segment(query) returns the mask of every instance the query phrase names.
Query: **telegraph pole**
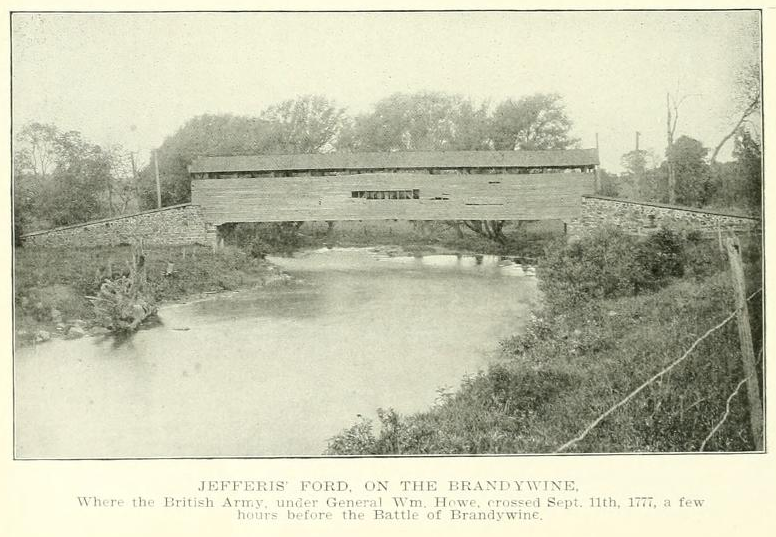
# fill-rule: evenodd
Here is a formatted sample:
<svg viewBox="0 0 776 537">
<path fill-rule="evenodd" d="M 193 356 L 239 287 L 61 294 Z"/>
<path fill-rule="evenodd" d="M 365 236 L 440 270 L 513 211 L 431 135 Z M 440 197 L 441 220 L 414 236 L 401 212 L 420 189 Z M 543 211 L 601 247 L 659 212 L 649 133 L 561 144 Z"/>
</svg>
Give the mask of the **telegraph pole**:
<svg viewBox="0 0 776 537">
<path fill-rule="evenodd" d="M 132 187 L 134 194 L 136 204 L 139 210 L 140 205 L 138 183 L 138 177 L 136 163 L 134 154 L 131 150 L 129 154 L 131 163 L 132 171 L 132 176 L 133 180 Z"/>
<path fill-rule="evenodd" d="M 595 139 L 596 155 L 599 160 L 599 164 L 595 166 L 594 171 L 595 174 L 594 179 L 594 193 L 597 194 L 601 191 L 600 176 L 600 159 L 599 134 L 597 131 L 595 134 Z"/>
<path fill-rule="evenodd" d="M 670 93 L 666 93 L 667 120 L 667 146 L 666 157 L 668 176 L 668 193 L 669 203 L 673 204 L 676 203 L 676 194 L 675 175 L 672 158 L 673 135 L 671 107 L 670 100 Z"/>
<path fill-rule="evenodd" d="M 153 151 L 155 174 L 156 185 L 157 199 L 157 208 L 162 208 L 161 193 L 158 164 L 158 154 L 156 150 Z"/>
</svg>

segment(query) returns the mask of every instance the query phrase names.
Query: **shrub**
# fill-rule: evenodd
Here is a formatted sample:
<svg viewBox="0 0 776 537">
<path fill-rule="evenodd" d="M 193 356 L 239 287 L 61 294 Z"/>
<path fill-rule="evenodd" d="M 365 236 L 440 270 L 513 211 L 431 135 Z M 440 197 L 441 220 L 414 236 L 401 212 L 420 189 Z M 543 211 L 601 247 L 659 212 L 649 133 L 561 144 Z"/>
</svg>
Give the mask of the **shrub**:
<svg viewBox="0 0 776 537">
<path fill-rule="evenodd" d="M 641 286 L 651 289 L 656 289 L 663 286 L 668 278 L 675 277 L 680 277 L 684 275 L 686 260 L 684 239 L 677 233 L 666 228 L 662 228 L 655 233 L 651 235 L 641 244 L 637 254 L 637 262 L 641 267 L 644 280 L 641 282 Z"/>
<path fill-rule="evenodd" d="M 547 305 L 553 310 L 560 310 L 593 298 L 611 298 L 636 294 L 647 278 L 645 268 L 639 261 L 640 246 L 638 240 L 615 228 L 608 227 L 600 229 L 578 241 L 567 244 L 555 244 L 547 249 L 537 268 L 540 289 L 543 291 Z"/>
</svg>

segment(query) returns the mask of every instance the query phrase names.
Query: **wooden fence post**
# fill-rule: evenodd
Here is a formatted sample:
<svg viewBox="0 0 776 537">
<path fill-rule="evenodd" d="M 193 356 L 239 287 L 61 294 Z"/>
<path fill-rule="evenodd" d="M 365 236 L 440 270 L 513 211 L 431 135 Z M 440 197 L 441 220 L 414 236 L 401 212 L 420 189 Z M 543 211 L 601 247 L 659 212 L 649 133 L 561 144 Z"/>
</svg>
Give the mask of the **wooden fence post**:
<svg viewBox="0 0 776 537">
<path fill-rule="evenodd" d="M 736 236 L 726 238 L 726 247 L 729 260 L 737 310 L 737 321 L 743 367 L 747 379 L 747 392 L 750 414 L 750 422 L 752 434 L 756 450 L 760 452 L 763 448 L 763 410 L 759 387 L 760 381 L 756 366 L 748 311 L 743 263 L 741 258 L 740 243 Z"/>
</svg>

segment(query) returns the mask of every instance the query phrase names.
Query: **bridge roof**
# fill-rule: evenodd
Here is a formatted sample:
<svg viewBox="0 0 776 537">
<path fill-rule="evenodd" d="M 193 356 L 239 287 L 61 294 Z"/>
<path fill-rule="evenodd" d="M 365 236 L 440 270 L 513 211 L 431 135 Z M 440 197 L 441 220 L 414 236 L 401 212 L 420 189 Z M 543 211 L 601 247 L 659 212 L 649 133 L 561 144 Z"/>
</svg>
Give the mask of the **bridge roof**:
<svg viewBox="0 0 776 537">
<path fill-rule="evenodd" d="M 236 172 L 330 170 L 440 168 L 491 168 L 508 167 L 525 168 L 590 166 L 600 164 L 596 149 L 573 149 L 568 150 L 518 151 L 437 151 L 300 154 L 198 157 L 189 167 L 189 173 L 218 172 Z"/>
</svg>

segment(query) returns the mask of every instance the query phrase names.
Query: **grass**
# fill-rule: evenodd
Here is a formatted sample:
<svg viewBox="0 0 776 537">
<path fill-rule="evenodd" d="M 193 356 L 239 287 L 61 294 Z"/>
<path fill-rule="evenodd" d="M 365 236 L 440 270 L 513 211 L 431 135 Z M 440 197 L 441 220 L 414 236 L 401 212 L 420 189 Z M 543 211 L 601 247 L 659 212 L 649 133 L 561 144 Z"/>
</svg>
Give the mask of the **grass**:
<svg viewBox="0 0 776 537">
<path fill-rule="evenodd" d="M 329 454 L 550 453 L 579 434 L 585 426 L 683 353 L 700 336 L 734 310 L 729 273 L 718 270 L 711 274 L 688 271 L 684 277 L 671 279 L 657 291 L 612 298 L 588 298 L 563 309 L 537 311 L 525 332 L 502 342 L 500 358 L 486 370 L 464 379 L 457 391 L 441 393 L 435 406 L 425 411 L 403 417 L 388 409 L 381 409 L 377 425 L 364 419 L 331 439 Z M 650 386 L 602 422 L 586 438 L 569 449 L 573 452 L 695 452 L 724 413 L 726 400 L 743 376 L 736 323 L 732 321 L 702 342 L 684 363 Z M 705 447 L 710 451 L 752 450 L 746 397 L 743 390 L 733 401 L 731 415 Z M 758 294 L 750 302 L 755 353 L 762 347 L 761 302 Z M 759 263 L 748 263 L 749 293 L 760 287 Z M 710 255 L 714 248 L 704 248 L 704 256 Z"/>
<path fill-rule="evenodd" d="M 23 247 L 16 249 L 14 278 L 17 342 L 28 343 L 38 330 L 45 330 L 53 334 L 57 333 L 57 320 L 51 309 L 59 311 L 62 321 L 82 320 L 88 325 L 95 321 L 95 312 L 86 297 L 96 295 L 105 278 L 115 278 L 129 271 L 130 247 L 60 248 L 41 248 Z M 210 248 L 199 246 L 180 247 L 146 247 L 147 291 L 156 302 L 165 302 L 183 300 L 205 293 L 236 289 L 265 282 L 278 275 L 271 266 L 235 248 L 228 248 L 215 255 Z M 165 276 L 169 263 L 174 263 L 172 276 Z"/>
</svg>

